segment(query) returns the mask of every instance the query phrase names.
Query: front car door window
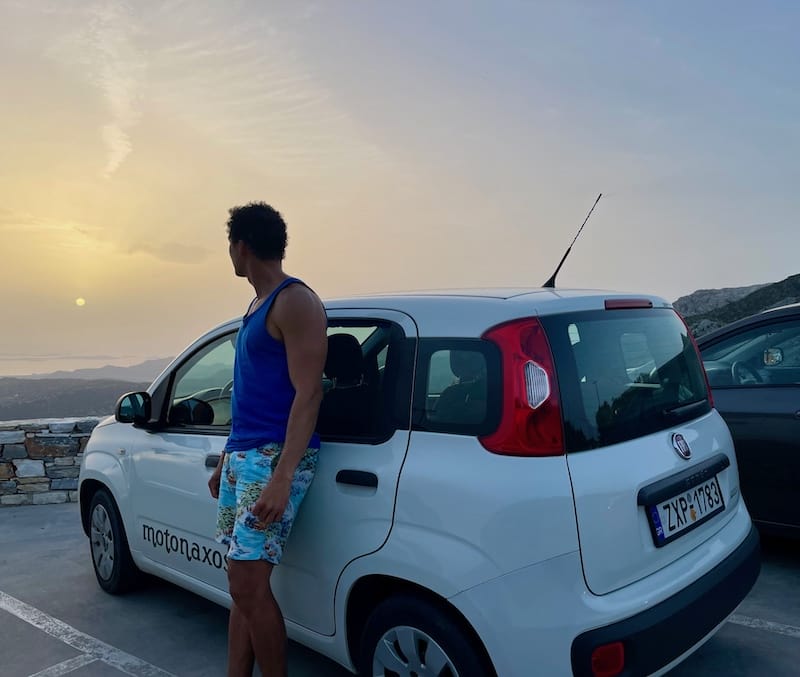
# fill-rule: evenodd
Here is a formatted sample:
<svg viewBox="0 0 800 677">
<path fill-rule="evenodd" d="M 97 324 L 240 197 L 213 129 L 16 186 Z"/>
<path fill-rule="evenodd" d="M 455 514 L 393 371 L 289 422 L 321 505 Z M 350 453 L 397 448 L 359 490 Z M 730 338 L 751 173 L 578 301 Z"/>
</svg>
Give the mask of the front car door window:
<svg viewBox="0 0 800 677">
<path fill-rule="evenodd" d="M 233 383 L 233 368 L 235 352 L 235 333 L 217 339 L 192 355 L 175 373 L 168 415 L 168 423 L 172 426 L 206 427 L 227 432 L 231 423 L 231 395 Z"/>
<path fill-rule="evenodd" d="M 703 350 L 703 357 L 712 387 L 747 387 L 800 384 L 800 319 L 765 324 L 740 332 L 722 340 Z"/>
</svg>

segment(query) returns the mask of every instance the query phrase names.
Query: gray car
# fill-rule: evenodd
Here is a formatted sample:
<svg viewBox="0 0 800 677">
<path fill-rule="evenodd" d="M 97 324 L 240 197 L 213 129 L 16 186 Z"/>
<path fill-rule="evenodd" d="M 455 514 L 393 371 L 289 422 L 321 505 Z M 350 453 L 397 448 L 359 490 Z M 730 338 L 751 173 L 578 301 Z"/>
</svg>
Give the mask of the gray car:
<svg viewBox="0 0 800 677">
<path fill-rule="evenodd" d="M 800 537 L 800 303 L 754 314 L 697 339 L 716 407 L 728 424 L 733 437 L 739 465 L 741 489 L 753 519 L 762 531 Z"/>
</svg>

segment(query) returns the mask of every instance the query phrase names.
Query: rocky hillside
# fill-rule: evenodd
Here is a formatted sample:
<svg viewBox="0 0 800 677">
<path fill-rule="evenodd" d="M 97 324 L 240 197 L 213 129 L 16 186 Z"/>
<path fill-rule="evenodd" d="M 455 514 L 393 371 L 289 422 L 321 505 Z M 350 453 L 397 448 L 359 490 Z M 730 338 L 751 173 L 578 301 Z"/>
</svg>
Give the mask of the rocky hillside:
<svg viewBox="0 0 800 677">
<path fill-rule="evenodd" d="M 139 382 L 150 382 L 155 379 L 170 362 L 173 358 L 161 358 L 146 361 L 129 367 L 122 367 L 110 365 L 96 368 L 87 368 L 68 371 L 58 371 L 42 374 L 35 374 L 22 377 L 28 379 L 71 379 L 94 380 L 109 380 Z"/>
<path fill-rule="evenodd" d="M 699 290 L 674 302 L 675 307 L 686 319 L 694 334 L 698 336 L 709 332 L 741 318 L 775 307 L 800 302 L 800 273 L 775 283 L 762 285 L 714 290 Z"/>
<path fill-rule="evenodd" d="M 126 392 L 144 390 L 150 382 L 137 383 L 126 381 L 72 379 L 64 378 L 42 379 L 0 378 L 0 421 L 45 418 L 58 418 L 78 416 L 104 416 L 112 413 L 117 399 Z"/>
<path fill-rule="evenodd" d="M 769 285 L 763 284 L 743 287 L 738 287 L 715 289 L 702 289 L 680 298 L 674 302 L 675 308 L 685 317 L 692 317 L 710 313 L 723 306 L 741 299 L 755 291 Z"/>
</svg>

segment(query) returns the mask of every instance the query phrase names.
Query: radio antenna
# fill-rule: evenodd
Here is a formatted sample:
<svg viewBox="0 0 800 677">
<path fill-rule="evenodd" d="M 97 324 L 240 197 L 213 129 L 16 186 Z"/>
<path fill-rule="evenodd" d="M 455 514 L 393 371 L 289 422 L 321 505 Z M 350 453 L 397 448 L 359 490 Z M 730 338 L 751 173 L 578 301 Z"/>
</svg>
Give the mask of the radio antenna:
<svg viewBox="0 0 800 677">
<path fill-rule="evenodd" d="M 602 193 L 600 193 L 592 206 L 578 232 L 572 242 L 567 249 L 554 273 L 543 286 L 545 288 L 555 288 L 555 279 L 570 252 L 572 247 L 577 240 L 599 201 L 602 196 Z"/>
</svg>

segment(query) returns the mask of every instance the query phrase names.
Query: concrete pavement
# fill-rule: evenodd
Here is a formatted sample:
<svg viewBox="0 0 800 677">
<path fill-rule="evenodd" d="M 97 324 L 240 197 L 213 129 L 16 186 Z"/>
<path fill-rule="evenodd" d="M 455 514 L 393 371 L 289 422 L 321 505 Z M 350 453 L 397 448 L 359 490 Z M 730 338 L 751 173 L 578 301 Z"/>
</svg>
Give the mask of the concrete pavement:
<svg viewBox="0 0 800 677">
<path fill-rule="evenodd" d="M 80 528 L 77 505 L 9 507 L 0 510 L 0 674 L 4 677 L 83 677 L 131 675 L 138 677 L 167 677 L 171 676 L 216 677 L 225 673 L 227 610 L 169 584 L 151 578 L 133 594 L 118 598 L 105 594 L 96 583 L 90 560 L 88 543 Z M 723 675 L 727 676 L 795 675 L 800 657 L 800 543 L 769 540 L 764 542 L 764 563 L 760 580 L 729 623 L 695 655 L 671 673 L 675 677 Z M 351 673 L 294 643 L 290 647 L 290 676 L 295 677 L 344 677 Z"/>
</svg>

